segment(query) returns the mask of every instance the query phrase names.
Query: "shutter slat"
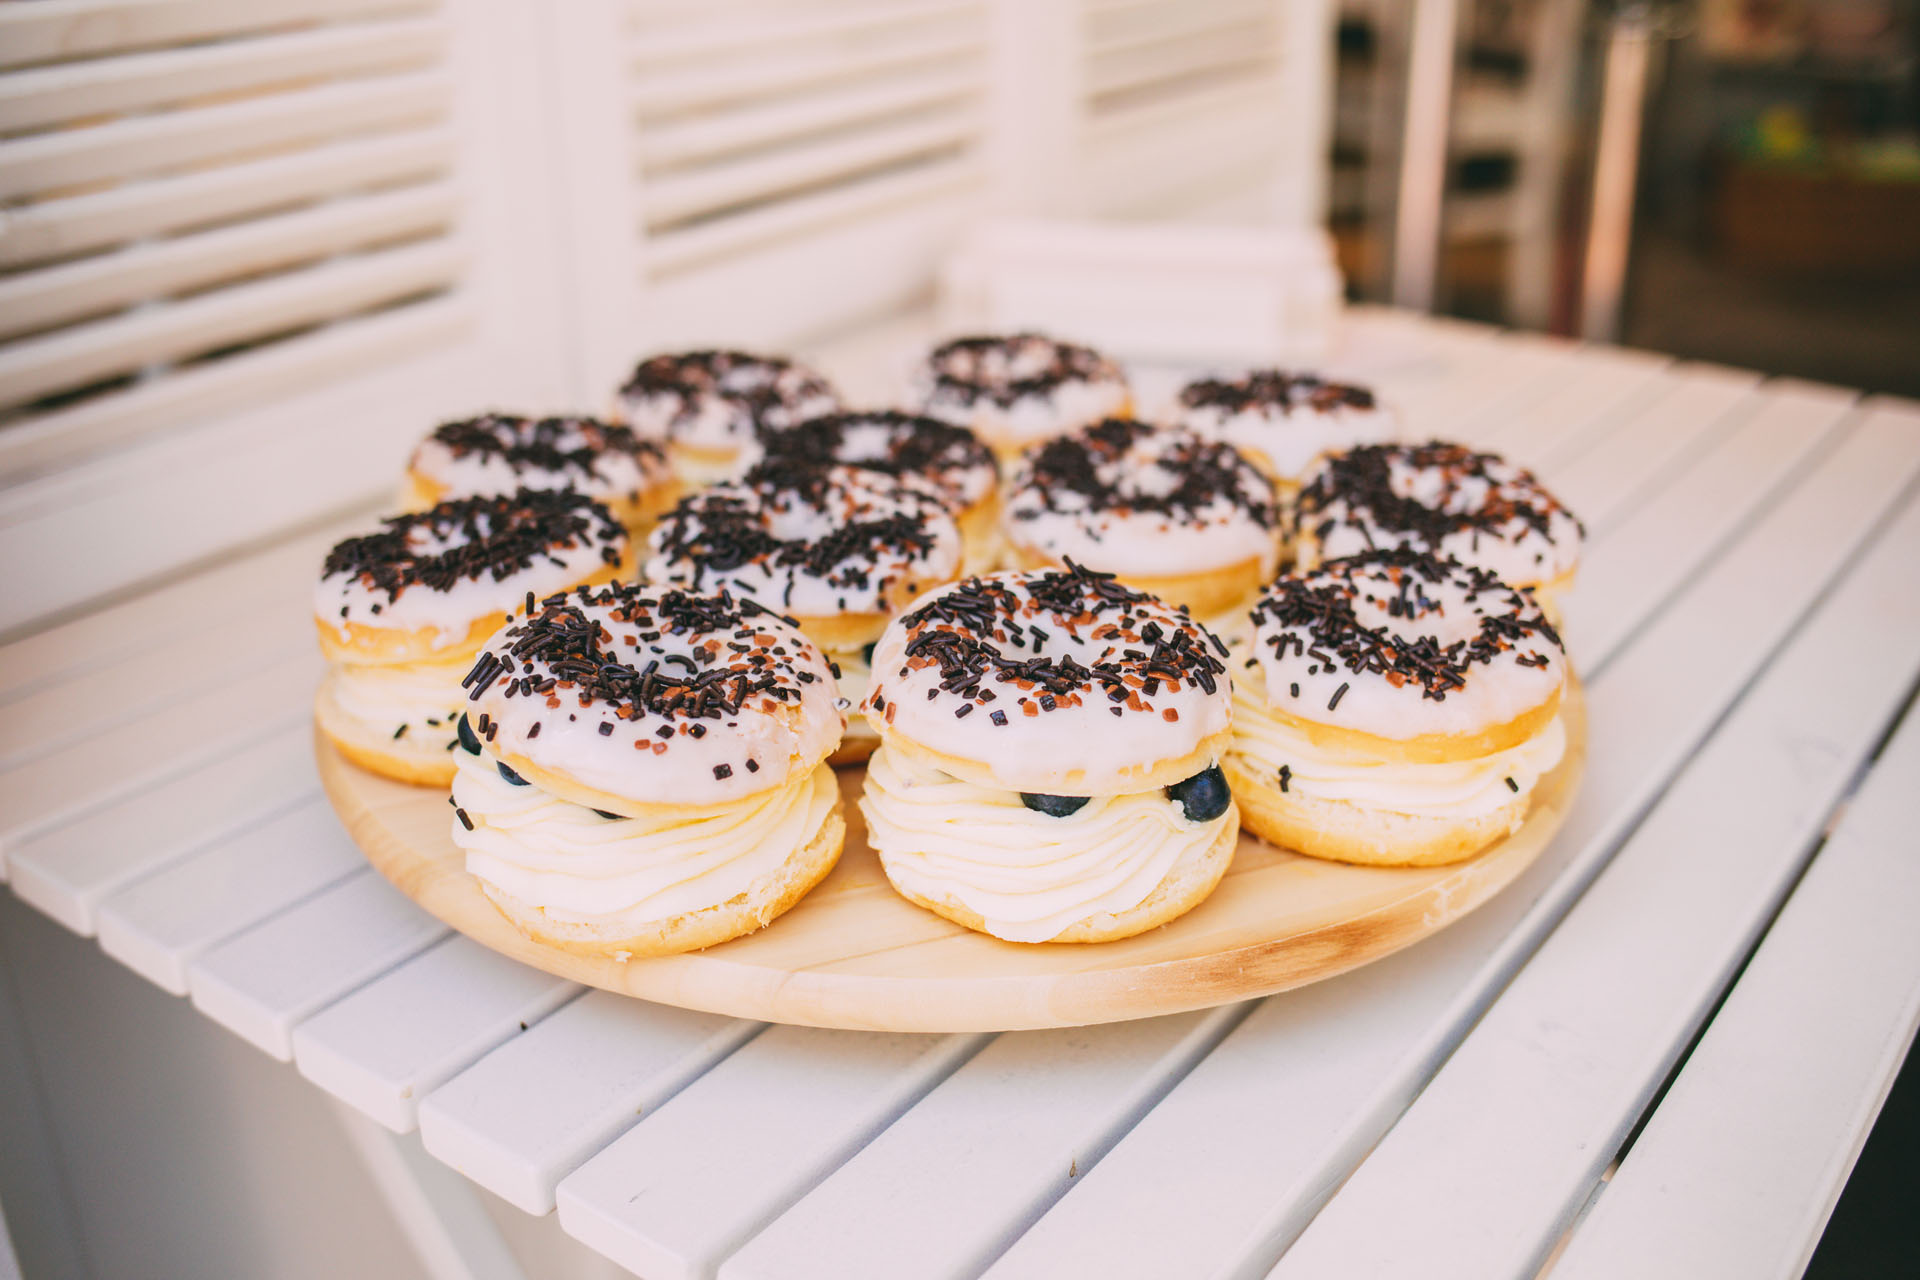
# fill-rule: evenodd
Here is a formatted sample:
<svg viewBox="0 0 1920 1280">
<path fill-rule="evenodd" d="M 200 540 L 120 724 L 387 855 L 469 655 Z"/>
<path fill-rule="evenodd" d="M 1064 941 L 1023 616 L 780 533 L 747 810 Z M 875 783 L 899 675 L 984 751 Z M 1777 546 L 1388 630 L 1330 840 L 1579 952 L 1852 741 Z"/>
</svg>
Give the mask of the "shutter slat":
<svg viewBox="0 0 1920 1280">
<path fill-rule="evenodd" d="M 978 133 L 978 123 L 971 113 L 952 113 L 935 119 L 873 129 L 850 138 L 795 146 L 748 162 L 646 182 L 641 193 L 649 225 L 655 227 L 810 186 L 961 145 Z"/>
<path fill-rule="evenodd" d="M 16 132 L 66 121 L 150 109 L 186 99 L 257 89 L 304 79 L 383 71 L 432 61 L 444 52 L 448 29 L 441 19 L 428 18 L 376 23 L 358 23 L 228 43 L 144 53 L 58 65 L 0 76 L 0 132 Z"/>
<path fill-rule="evenodd" d="M 869 34 L 933 19 L 969 13 L 977 9 L 977 0 L 917 0 L 911 3 L 873 4 L 800 18 L 749 17 L 724 6 L 713 6 L 723 15 L 718 20 L 685 22 L 677 20 L 688 11 L 649 12 L 647 6 L 636 7 L 636 25 L 644 32 L 634 45 L 635 58 L 646 63 L 671 63 L 721 56 L 733 57 L 755 49 Z"/>
<path fill-rule="evenodd" d="M 166 0 L 37 0 L 30 4 L 0 4 L 0 68 L 126 52 L 131 50 L 222 38 L 302 24 L 363 16 L 371 13 L 415 11 L 433 7 L 435 0 Z"/>
<path fill-rule="evenodd" d="M 127 177 L 248 152 L 320 141 L 354 133 L 428 122 L 445 114 L 452 87 L 444 72 L 424 72 L 266 96 L 232 104 L 121 119 L 98 127 L 64 130 L 0 143 L 0 198 L 12 198 L 53 189 Z"/>
<path fill-rule="evenodd" d="M 1092 56 L 1225 27 L 1253 22 L 1272 22 L 1276 5 L 1270 0 L 1182 0 L 1177 4 L 1161 0 L 1147 0 L 1117 9 L 1090 10 L 1086 25 L 1088 49 Z"/>
<path fill-rule="evenodd" d="M 933 199 L 963 186 L 981 186 L 986 179 L 982 167 L 963 159 L 881 176 L 786 201 L 736 217 L 652 236 L 643 247 L 646 272 L 657 279 L 702 263 L 738 254 L 753 247 L 794 237 L 819 227 L 848 222 L 873 210 Z"/>
<path fill-rule="evenodd" d="M 925 30 L 909 29 L 886 43 L 859 49 L 776 49 L 745 60 L 731 59 L 723 65 L 700 64 L 690 68 L 654 67 L 635 78 L 635 103 L 644 114 L 673 114 L 711 104 L 749 98 L 764 99 L 797 89 L 829 82 L 841 83 L 884 72 L 927 63 L 946 63 L 984 51 L 985 35 L 976 23 L 962 26 L 942 21 Z"/>
<path fill-rule="evenodd" d="M 183 292 L 375 243 L 414 236 L 450 225 L 458 201 L 451 183 L 441 182 L 325 203 L 311 208 L 171 240 L 138 244 L 121 251 L 0 280 L 0 339 L 48 328 L 150 299 Z"/>
<path fill-rule="evenodd" d="M 797 100 L 781 98 L 765 105 L 643 129 L 641 136 L 642 159 L 650 171 L 704 157 L 748 150 L 781 141 L 869 122 L 880 122 L 977 92 L 979 74 L 964 69 L 830 92 Z"/>
<path fill-rule="evenodd" d="M 1130 45 L 1113 53 L 1096 58 L 1090 66 L 1087 88 L 1092 97 L 1099 98 L 1203 73 L 1219 73 L 1273 63 L 1273 29 L 1270 25 L 1252 21 L 1227 27 L 1209 28 L 1185 36 Z"/>
<path fill-rule="evenodd" d="M 71 330 L 13 343 L 0 352 L 0 404 L 19 405 L 55 392 L 130 373 L 146 365 L 199 355 L 242 340 L 269 336 L 450 285 L 458 275 L 463 255 L 455 244 L 439 241 L 327 263 L 177 303 L 168 303 Z"/>
<path fill-rule="evenodd" d="M 13 268 L 108 247 L 136 237 L 158 235 L 287 206 L 336 192 L 414 179 L 449 169 L 455 145 L 447 131 L 434 129 L 327 144 L 301 152 L 174 177 L 146 181 L 91 194 L 48 201 L 0 213 L 0 267 Z"/>
<path fill-rule="evenodd" d="M 8 476 L 47 469 L 76 456 L 101 450 L 142 435 L 201 420 L 213 414 L 260 404 L 278 396 L 297 396 L 327 382 L 437 348 L 444 350 L 472 326 L 472 309 L 457 297 L 442 297 L 384 312 L 355 317 L 304 336 L 296 343 L 278 344 L 171 373 L 167 376 L 0 429 L 0 474 Z"/>
</svg>

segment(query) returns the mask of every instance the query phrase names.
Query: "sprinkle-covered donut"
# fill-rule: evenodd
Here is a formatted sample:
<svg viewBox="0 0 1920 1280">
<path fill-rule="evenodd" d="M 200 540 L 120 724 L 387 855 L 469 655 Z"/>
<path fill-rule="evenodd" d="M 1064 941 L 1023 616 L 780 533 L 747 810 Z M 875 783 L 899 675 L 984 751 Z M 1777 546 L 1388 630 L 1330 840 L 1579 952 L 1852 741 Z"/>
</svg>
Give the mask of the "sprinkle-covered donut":
<svg viewBox="0 0 1920 1280">
<path fill-rule="evenodd" d="M 732 473 L 747 459 L 744 454 L 761 432 L 784 428 L 837 409 L 838 395 L 822 375 L 791 360 L 727 350 L 703 350 L 657 355 L 640 363 L 618 393 L 622 416 L 640 436 L 668 443 L 683 478 L 704 483 Z"/>
<path fill-rule="evenodd" d="M 757 928 L 792 904 L 833 866 L 844 836 L 836 782 L 823 762 L 837 744 L 842 723 L 826 658 L 790 625 L 748 600 L 615 583 L 535 600 L 489 640 L 467 674 L 451 834 L 489 897 L 524 933 L 550 944 L 593 953 L 657 954 L 708 945 Z"/>
<path fill-rule="evenodd" d="M 1237 448 L 1282 482 L 1296 483 L 1319 456 L 1396 438 L 1399 422 L 1368 388 L 1325 380 L 1317 376 L 1265 369 L 1227 378 L 1205 378 L 1187 384 L 1178 395 L 1177 421 L 1211 438 L 1223 440 Z"/>
<path fill-rule="evenodd" d="M 781 612 L 806 619 L 865 618 L 860 645 L 876 637 L 888 614 L 930 585 L 953 579 L 959 565 L 959 536 L 943 495 L 924 481 L 848 467 L 810 467 L 769 460 L 737 479 L 683 498 L 653 532 L 645 578 L 704 590 L 727 589 Z"/>
<path fill-rule="evenodd" d="M 1227 770 L 1253 831 L 1301 852 L 1351 861 L 1403 864 L 1448 862 L 1470 855 L 1523 822 L 1535 783 L 1562 757 L 1566 735 L 1558 712 L 1569 672 L 1558 634 L 1532 599 L 1480 569 L 1401 547 L 1343 559 L 1275 580 L 1253 611 L 1253 655 L 1235 675 L 1234 743 Z"/>
<path fill-rule="evenodd" d="M 932 351 L 914 377 L 919 406 L 929 415 L 970 427 L 1004 457 L 1034 442 L 1105 418 L 1128 413 L 1132 398 L 1125 378 L 1116 362 L 1087 347 L 1056 341 L 1037 334 L 1024 333 L 1007 336 L 977 336 L 955 339 Z"/>
<path fill-rule="evenodd" d="M 1180 428 L 1157 427 L 1132 419 L 1110 419 L 1039 445 L 1022 456 L 1008 484 L 1005 535 L 1017 561 L 1034 568 L 1074 561 L 1097 571 L 1113 571 L 1130 584 L 1206 617 L 1241 605 L 1273 574 L 1279 559 L 1280 520 L 1272 483 L 1231 446 Z"/>
<path fill-rule="evenodd" d="M 1424 444 L 1373 445 L 1323 459 L 1302 484 L 1297 507 L 1297 559 L 1302 568 L 1377 548 L 1409 546 L 1486 569 L 1511 586 L 1535 588 L 1546 601 L 1572 584 L 1584 536 L 1584 526 L 1529 473 L 1494 454 L 1477 452 L 1457 444 L 1433 441 Z"/>
<path fill-rule="evenodd" d="M 913 901 L 966 926 L 1014 941 L 1099 941 L 1139 932 L 1187 911 L 1209 893 L 1231 859 L 1239 821 L 1217 759 L 1228 741 L 1230 705 L 1222 645 L 1184 614 L 1105 575 L 1072 566 L 1062 570 L 975 577 L 930 594 L 888 629 L 875 649 L 867 713 L 884 740 L 870 762 L 862 802 L 871 842 L 895 888 Z"/>
<path fill-rule="evenodd" d="M 402 506 L 408 510 L 422 510 L 448 498 L 512 493 L 517 489 L 573 489 L 603 503 L 630 528 L 638 528 L 664 505 L 673 485 L 664 449 L 653 441 L 641 439 L 629 428 L 579 416 L 533 418 L 492 413 L 439 426 L 416 448 L 410 461 Z"/>
<path fill-rule="evenodd" d="M 930 417 L 893 410 L 878 410 L 825 415 L 792 428 L 767 433 L 759 443 L 759 457 L 781 464 L 812 467 L 847 465 L 894 475 L 914 475 L 928 481 L 948 497 L 965 544 L 964 570 L 970 572 L 991 568 L 997 552 L 999 470 L 992 452 L 967 428 Z"/>
<path fill-rule="evenodd" d="M 313 602 L 321 649 L 332 665 L 315 698 L 318 725 L 345 755 L 366 767 L 409 782 L 444 783 L 452 774 L 450 751 L 461 678 L 474 651 L 525 598 L 613 577 L 629 561 L 629 534 L 605 507 L 571 490 L 522 490 L 510 495 L 467 497 L 387 520 L 376 533 L 346 539 L 329 551 Z"/>
</svg>

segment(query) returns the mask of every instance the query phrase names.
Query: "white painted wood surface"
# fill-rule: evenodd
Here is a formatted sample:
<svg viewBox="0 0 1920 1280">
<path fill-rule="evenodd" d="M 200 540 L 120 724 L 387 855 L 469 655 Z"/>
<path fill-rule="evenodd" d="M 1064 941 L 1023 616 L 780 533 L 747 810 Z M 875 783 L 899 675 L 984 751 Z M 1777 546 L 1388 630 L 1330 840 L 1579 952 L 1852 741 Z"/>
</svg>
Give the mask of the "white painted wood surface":
<svg viewBox="0 0 1920 1280">
<path fill-rule="evenodd" d="M 1505 449 L 1574 501 L 1593 538 L 1568 618 L 1594 721 L 1587 786 L 1557 845 L 1508 893 L 1432 941 L 1344 978 L 1240 1008 L 1077 1032 L 920 1038 L 769 1028 L 589 994 L 445 935 L 366 870 L 315 799 L 303 725 L 313 676 L 304 585 L 329 531 L 0 648 L 0 851 L 20 896 L 113 953 L 389 1130 L 421 1129 L 426 1153 L 532 1213 L 558 1208 L 561 1227 L 617 1263 L 647 1275 L 1259 1275 L 1278 1259 L 1302 1273 L 1370 1257 L 1427 1275 L 1437 1252 L 1399 1201 L 1477 1133 L 1489 1177 L 1445 1189 L 1464 1275 L 1519 1273 L 1553 1243 L 1766 922 L 1878 728 L 1902 707 L 1916 662 L 1906 592 L 1920 515 L 1882 529 L 1920 469 L 1920 418 L 1911 407 L 1624 352 L 1362 310 L 1351 317 L 1336 367 L 1367 377 L 1406 406 L 1410 429 Z M 1820 984 L 1757 982 L 1737 988 L 1672 1095 L 1674 1138 L 1659 1111 L 1565 1258 L 1607 1275 L 1700 1203 L 1660 1171 L 1717 1158 L 1729 1069 L 1709 1057 L 1722 1021 L 1736 1050 L 1782 1018 L 1814 1027 L 1855 1007 L 1816 1007 Z M 1848 1048 L 1781 1061 L 1760 1097 L 1807 1098 L 1804 1128 L 1776 1151 L 1781 1184 L 1828 1204 L 1912 1027 L 1914 958 L 1891 960 L 1872 1006 L 1825 1037 Z M 1797 954 L 1829 939 L 1831 907 L 1795 905 L 1827 878 L 1857 898 L 1883 873 L 1833 856 L 1893 828 L 1878 793 L 1905 794 L 1910 746 L 1877 763 L 1855 815 L 1878 824 L 1849 846 L 1844 822 L 1770 935 Z M 238 600 L 237 681 L 172 680 L 166 634 L 212 602 Z M 1810 1246 L 1825 1209 L 1743 1230 L 1735 1164 L 1721 1164 L 1729 1217 L 1697 1244 L 1789 1270 Z M 1606 1028 L 1605 1054 L 1570 1062 L 1555 1037 L 1526 1039 L 1545 1009 L 1569 1046 Z M 1753 826 L 1735 860 L 1724 836 Z M 1741 893 L 1708 892 L 1738 871 Z M 861 358 L 901 353 L 863 341 Z"/>
<path fill-rule="evenodd" d="M 1557 1280 L 1602 1280 L 1629 1275 L 1649 1280 L 1720 1275 L 1787 1280 L 1801 1275 L 1920 1022 L 1920 932 L 1910 926 L 1920 906 L 1920 868 L 1913 837 L 1920 820 L 1920 723 L 1909 717 L 1879 759 L 1647 1125 L 1552 1271 Z"/>
</svg>

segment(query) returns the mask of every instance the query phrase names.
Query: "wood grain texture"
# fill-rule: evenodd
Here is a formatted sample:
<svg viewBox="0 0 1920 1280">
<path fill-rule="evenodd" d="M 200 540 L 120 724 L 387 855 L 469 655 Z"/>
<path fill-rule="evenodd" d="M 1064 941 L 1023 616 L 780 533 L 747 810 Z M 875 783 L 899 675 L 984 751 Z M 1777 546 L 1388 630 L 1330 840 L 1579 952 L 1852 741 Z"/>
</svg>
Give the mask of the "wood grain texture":
<svg viewBox="0 0 1920 1280">
<path fill-rule="evenodd" d="M 1260 996 L 1328 978 L 1399 950 L 1460 918 L 1516 878 L 1543 850 L 1567 815 L 1585 764 L 1585 705 L 1576 685 L 1565 702 L 1570 744 L 1562 764 L 1541 780 L 1529 819 L 1516 834 L 1469 861 L 1450 867 L 1395 869 L 1359 867 L 1308 859 L 1243 835 L 1234 863 L 1211 898 L 1184 917 L 1137 937 L 1098 945 L 1021 945 L 973 933 L 906 902 L 891 889 L 867 843 L 855 802 L 864 771 L 840 770 L 849 826 L 847 849 L 836 869 L 795 908 L 758 933 L 695 954 L 624 961 L 567 954 L 522 937 L 485 899 L 450 838 L 451 815 L 444 792 L 399 784 L 362 772 L 316 737 L 319 774 L 342 822 L 375 867 L 430 913 L 489 948 L 559 976 L 629 996 L 746 1018 L 814 1026 L 893 1031 L 1012 1030 L 1083 1025 L 1171 1013 Z"/>
</svg>

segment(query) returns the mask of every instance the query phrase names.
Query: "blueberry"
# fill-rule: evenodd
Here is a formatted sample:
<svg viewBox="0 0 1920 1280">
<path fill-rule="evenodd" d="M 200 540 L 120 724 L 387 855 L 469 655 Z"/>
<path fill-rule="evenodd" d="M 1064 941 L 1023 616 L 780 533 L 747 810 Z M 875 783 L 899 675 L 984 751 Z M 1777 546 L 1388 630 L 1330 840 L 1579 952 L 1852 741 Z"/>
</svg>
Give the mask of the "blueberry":
<svg viewBox="0 0 1920 1280">
<path fill-rule="evenodd" d="M 501 761 L 497 766 L 500 775 L 508 782 L 517 786 L 532 785 Z"/>
<path fill-rule="evenodd" d="M 1023 804 L 1030 809 L 1053 817 L 1064 818 L 1077 812 L 1088 803 L 1089 797 L 1060 796 L 1032 793 L 1020 793 Z"/>
<path fill-rule="evenodd" d="M 1187 819 L 1193 822 L 1208 822 L 1223 816 L 1231 801 L 1231 793 L 1221 768 L 1216 764 L 1197 774 L 1166 789 L 1169 797 L 1179 802 Z"/>
<path fill-rule="evenodd" d="M 606 820 L 622 820 L 626 815 L 619 814 L 597 809 L 592 811 Z"/>
<path fill-rule="evenodd" d="M 477 756 L 481 753 L 481 744 L 466 715 L 462 713 L 458 718 L 457 727 L 457 734 L 460 745 L 468 752 Z"/>
</svg>

